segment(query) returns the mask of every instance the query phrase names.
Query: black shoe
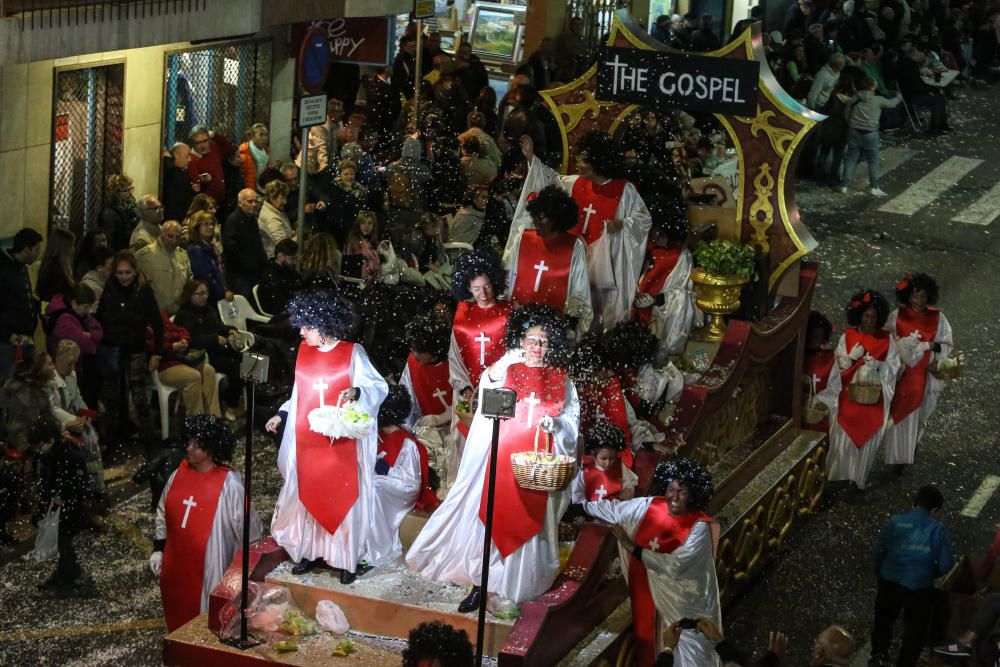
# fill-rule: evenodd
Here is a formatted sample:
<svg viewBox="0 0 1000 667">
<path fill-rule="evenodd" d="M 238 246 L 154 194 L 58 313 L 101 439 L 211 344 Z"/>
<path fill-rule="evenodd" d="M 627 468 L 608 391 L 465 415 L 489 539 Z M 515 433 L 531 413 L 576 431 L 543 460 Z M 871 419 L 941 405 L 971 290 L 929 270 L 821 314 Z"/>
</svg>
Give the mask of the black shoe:
<svg viewBox="0 0 1000 667">
<path fill-rule="evenodd" d="M 362 576 L 376 567 L 370 564 L 366 561 L 360 561 L 356 567 L 355 573 L 358 577 Z"/>
<path fill-rule="evenodd" d="M 906 468 L 906 464 L 896 464 L 893 469 L 894 474 L 901 477 L 905 475 Z"/>
<path fill-rule="evenodd" d="M 458 611 L 461 613 L 469 613 L 478 610 L 482 602 L 481 588 L 478 586 L 473 586 L 470 592 L 458 606 Z"/>
<path fill-rule="evenodd" d="M 933 654 L 951 657 L 971 657 L 973 653 L 972 648 L 966 645 L 957 642 L 951 644 L 936 646 L 932 649 Z"/>
<path fill-rule="evenodd" d="M 349 585 L 353 583 L 357 578 L 358 574 L 355 572 L 350 572 L 346 570 L 342 570 L 340 574 L 340 583 L 343 585 Z"/>
<path fill-rule="evenodd" d="M 291 572 L 294 575 L 301 575 L 310 572 L 324 563 L 323 558 L 318 558 L 313 560 L 304 559 L 292 567 Z"/>
</svg>

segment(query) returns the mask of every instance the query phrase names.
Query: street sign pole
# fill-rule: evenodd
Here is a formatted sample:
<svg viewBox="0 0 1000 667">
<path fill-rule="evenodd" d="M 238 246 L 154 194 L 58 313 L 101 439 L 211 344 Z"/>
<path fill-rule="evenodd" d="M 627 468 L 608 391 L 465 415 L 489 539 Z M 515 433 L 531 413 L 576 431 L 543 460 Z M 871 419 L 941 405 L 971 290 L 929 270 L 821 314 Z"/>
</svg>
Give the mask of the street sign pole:
<svg viewBox="0 0 1000 667">
<path fill-rule="evenodd" d="M 420 131 L 420 104 L 421 90 L 423 78 L 422 74 L 423 60 L 423 19 L 434 17 L 435 7 L 435 0 L 414 0 L 413 13 L 417 21 L 416 48 L 414 86 L 414 122 L 416 131 Z"/>
<path fill-rule="evenodd" d="M 304 224 L 305 206 L 308 183 L 307 175 L 308 161 L 308 145 L 310 128 L 326 123 L 326 110 L 327 98 L 326 94 L 313 95 L 301 97 L 299 104 L 299 123 L 301 130 L 301 154 L 299 179 L 298 210 L 296 237 L 298 245 L 298 251 L 296 259 L 297 266 L 300 270 L 304 246 Z"/>
</svg>

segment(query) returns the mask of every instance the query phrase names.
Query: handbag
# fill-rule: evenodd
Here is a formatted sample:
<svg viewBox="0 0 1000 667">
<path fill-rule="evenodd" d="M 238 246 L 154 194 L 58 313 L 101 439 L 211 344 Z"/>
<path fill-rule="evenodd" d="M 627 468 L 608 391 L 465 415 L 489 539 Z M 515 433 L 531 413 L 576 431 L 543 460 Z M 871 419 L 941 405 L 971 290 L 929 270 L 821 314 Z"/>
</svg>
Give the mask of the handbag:
<svg viewBox="0 0 1000 667">
<path fill-rule="evenodd" d="M 188 350 L 178 356 L 178 359 L 186 365 L 193 367 L 199 367 L 204 363 L 207 354 L 205 350 L 196 348 L 189 348 Z"/>
<path fill-rule="evenodd" d="M 58 553 L 58 532 L 61 507 L 55 507 L 54 503 L 50 503 L 47 514 L 39 522 L 32 558 L 37 562 L 43 562 L 54 558 Z"/>
</svg>

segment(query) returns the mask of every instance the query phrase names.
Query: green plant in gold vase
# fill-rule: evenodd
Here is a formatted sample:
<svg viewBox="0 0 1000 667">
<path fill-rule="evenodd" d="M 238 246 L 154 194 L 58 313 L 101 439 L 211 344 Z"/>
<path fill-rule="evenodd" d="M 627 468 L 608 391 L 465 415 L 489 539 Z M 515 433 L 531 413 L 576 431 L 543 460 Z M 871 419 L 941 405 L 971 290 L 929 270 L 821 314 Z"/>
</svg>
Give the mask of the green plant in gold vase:
<svg viewBox="0 0 1000 667">
<path fill-rule="evenodd" d="M 691 274 L 691 279 L 694 284 L 697 297 L 697 306 L 711 317 L 709 325 L 703 328 L 699 336 L 703 341 L 720 341 L 725 335 L 726 327 L 723 316 L 737 310 L 740 306 L 740 294 L 743 286 L 755 278 L 755 254 L 752 247 L 725 240 L 713 240 L 701 244 L 695 251 L 695 266 Z"/>
</svg>

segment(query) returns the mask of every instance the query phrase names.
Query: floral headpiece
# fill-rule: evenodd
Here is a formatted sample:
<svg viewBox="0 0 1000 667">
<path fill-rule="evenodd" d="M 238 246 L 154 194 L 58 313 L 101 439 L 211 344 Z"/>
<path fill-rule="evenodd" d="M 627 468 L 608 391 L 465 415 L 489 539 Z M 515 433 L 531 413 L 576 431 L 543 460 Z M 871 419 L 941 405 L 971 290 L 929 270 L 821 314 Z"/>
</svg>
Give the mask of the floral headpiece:
<svg viewBox="0 0 1000 667">
<path fill-rule="evenodd" d="M 908 272 L 904 272 L 904 279 L 903 279 L 896 283 L 896 290 L 901 291 L 906 290 L 909 286 L 913 278 L 913 273 L 906 271 Z"/>
</svg>

